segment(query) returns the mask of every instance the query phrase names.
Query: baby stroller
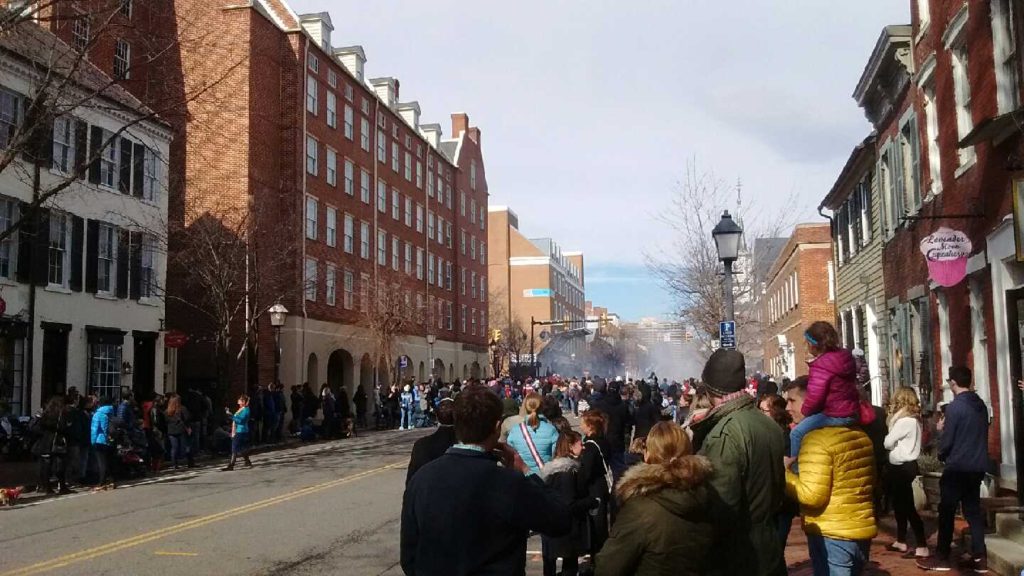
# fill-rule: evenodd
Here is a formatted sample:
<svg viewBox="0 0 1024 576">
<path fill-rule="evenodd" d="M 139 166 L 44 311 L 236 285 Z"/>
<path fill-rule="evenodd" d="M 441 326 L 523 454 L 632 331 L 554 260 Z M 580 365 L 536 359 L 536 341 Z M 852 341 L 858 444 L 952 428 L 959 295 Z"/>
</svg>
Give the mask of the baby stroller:
<svg viewBox="0 0 1024 576">
<path fill-rule="evenodd" d="M 119 427 L 113 433 L 113 444 L 115 451 L 112 461 L 112 471 L 115 478 L 122 479 L 134 479 L 146 476 L 149 465 L 149 453 L 147 440 L 144 431 L 136 429 L 129 430 Z"/>
</svg>

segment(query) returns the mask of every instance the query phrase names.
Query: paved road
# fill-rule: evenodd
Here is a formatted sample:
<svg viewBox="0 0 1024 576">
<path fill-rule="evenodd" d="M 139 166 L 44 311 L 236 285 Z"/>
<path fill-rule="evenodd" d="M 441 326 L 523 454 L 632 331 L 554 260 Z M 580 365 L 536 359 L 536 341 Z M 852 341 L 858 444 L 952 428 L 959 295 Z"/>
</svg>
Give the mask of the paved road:
<svg viewBox="0 0 1024 576">
<path fill-rule="evenodd" d="M 255 468 L 225 473 L 211 467 L 160 479 L 153 483 L 94 494 L 83 493 L 13 509 L 0 509 L 0 576 L 47 574 L 196 576 L 210 574 L 304 575 L 309 574 L 397 575 L 399 517 L 410 444 L 427 431 L 392 431 L 348 440 L 284 450 L 254 458 Z"/>
</svg>

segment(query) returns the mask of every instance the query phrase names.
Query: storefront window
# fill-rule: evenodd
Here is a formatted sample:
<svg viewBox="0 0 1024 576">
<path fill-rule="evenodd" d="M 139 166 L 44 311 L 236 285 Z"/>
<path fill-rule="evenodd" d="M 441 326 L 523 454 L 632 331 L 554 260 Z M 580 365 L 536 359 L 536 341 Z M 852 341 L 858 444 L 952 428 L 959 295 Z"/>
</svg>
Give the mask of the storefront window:
<svg viewBox="0 0 1024 576">
<path fill-rule="evenodd" d="M 121 358 L 122 348 L 121 344 L 103 343 L 90 343 L 89 348 L 89 391 L 101 398 L 108 397 L 116 401 L 120 399 L 121 385 Z"/>
<path fill-rule="evenodd" d="M 26 414 L 30 407 L 24 406 L 24 380 L 23 376 L 24 364 L 24 337 L 7 334 L 0 334 L 0 405 L 6 405 L 12 414 Z M 4 412 L 4 407 L 0 406 L 0 413 Z"/>
</svg>

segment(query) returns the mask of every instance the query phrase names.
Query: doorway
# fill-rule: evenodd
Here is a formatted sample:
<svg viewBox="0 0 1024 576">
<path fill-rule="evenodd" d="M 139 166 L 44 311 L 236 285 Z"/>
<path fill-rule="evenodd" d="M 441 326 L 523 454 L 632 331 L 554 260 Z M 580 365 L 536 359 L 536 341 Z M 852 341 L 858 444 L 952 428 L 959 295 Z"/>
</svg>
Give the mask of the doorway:
<svg viewBox="0 0 1024 576">
<path fill-rule="evenodd" d="M 157 333 L 135 331 L 133 335 L 134 345 L 134 364 L 132 380 L 133 384 L 133 392 L 136 399 L 141 402 L 153 398 L 155 391 L 156 349 Z"/>
<path fill-rule="evenodd" d="M 1012 392 L 1012 421 L 1014 430 L 1024 414 L 1022 410 L 1022 392 L 1015 384 L 1024 377 L 1024 321 L 1024 287 L 1006 291 L 1006 307 L 1010 368 L 1010 382 L 1006 384 Z M 1015 435 L 1014 450 L 1016 456 L 1017 486 L 1023 486 L 1024 480 L 1021 476 L 1024 471 L 1024 467 L 1019 465 L 1024 457 L 1024 448 L 1021 444 L 1021 437 L 1018 429 Z M 1024 491 L 1018 490 L 1018 500 L 1024 505 Z"/>
<path fill-rule="evenodd" d="M 67 387 L 68 338 L 71 327 L 69 324 L 62 324 L 43 322 L 41 326 L 43 330 L 43 355 L 41 381 L 41 396 L 40 401 L 45 404 L 53 395 L 66 395 Z"/>
</svg>

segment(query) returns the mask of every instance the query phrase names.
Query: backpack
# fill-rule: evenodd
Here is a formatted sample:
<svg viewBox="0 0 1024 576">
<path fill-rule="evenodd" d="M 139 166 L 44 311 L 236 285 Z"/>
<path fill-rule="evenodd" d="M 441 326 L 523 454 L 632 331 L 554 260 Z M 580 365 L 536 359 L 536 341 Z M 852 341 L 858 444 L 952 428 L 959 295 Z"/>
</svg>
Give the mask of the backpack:
<svg viewBox="0 0 1024 576">
<path fill-rule="evenodd" d="M 586 440 L 583 444 L 591 444 L 598 452 L 601 457 L 601 461 L 604 468 L 606 483 L 610 494 L 613 491 L 614 487 L 614 477 L 605 457 L 598 443 L 593 440 Z"/>
</svg>

